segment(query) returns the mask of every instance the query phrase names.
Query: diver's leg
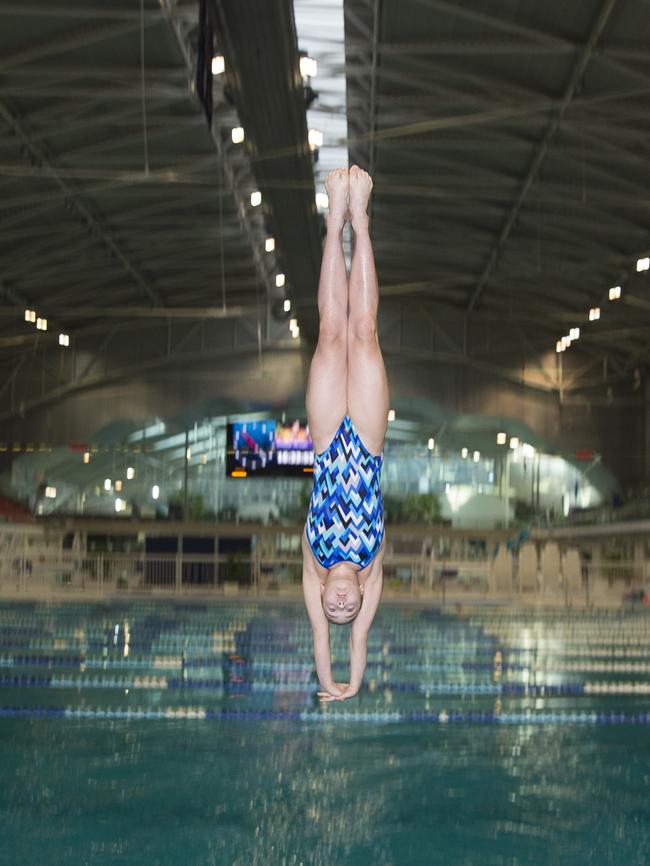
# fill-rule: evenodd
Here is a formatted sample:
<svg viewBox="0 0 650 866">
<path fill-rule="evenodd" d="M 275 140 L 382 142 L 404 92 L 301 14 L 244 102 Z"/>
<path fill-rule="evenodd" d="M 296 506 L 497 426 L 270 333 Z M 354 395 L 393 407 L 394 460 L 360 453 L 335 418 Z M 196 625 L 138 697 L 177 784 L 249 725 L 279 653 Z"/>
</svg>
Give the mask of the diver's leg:
<svg viewBox="0 0 650 866">
<path fill-rule="evenodd" d="M 329 201 L 329 212 L 327 222 L 327 234 L 324 246 L 318 292 L 318 303 L 320 322 L 318 343 L 312 360 L 307 387 L 306 405 L 310 430 L 316 453 L 320 453 L 329 446 L 347 410 L 347 335 L 348 281 L 342 243 L 342 231 L 348 216 L 348 169 L 337 169 L 329 174 L 326 183 Z"/>
<path fill-rule="evenodd" d="M 348 412 L 365 446 L 375 455 L 382 451 L 386 431 L 389 406 L 389 391 L 384 363 L 378 340 L 376 324 L 379 295 L 372 246 L 368 229 L 367 204 L 372 187 L 372 180 L 366 172 L 353 165 L 349 172 L 349 200 L 350 216 L 355 235 L 355 240 L 349 284 L 348 349 Z"/>
</svg>

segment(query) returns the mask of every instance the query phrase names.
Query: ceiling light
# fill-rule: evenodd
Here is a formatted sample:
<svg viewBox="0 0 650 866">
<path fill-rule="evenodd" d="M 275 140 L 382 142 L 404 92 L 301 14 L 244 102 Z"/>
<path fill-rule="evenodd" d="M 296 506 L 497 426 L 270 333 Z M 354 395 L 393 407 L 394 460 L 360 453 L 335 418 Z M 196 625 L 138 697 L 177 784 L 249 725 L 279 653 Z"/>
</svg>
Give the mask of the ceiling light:
<svg viewBox="0 0 650 866">
<path fill-rule="evenodd" d="M 473 452 L 473 461 L 476 463 L 478 463 L 480 459 L 480 453 L 478 450 Z"/>
<path fill-rule="evenodd" d="M 616 286 L 609 289 L 609 299 L 610 301 L 619 299 L 621 296 L 621 286 Z"/>
<path fill-rule="evenodd" d="M 561 340 L 558 340 L 556 344 L 556 353 L 560 353 L 564 351 L 564 346 Z"/>
<path fill-rule="evenodd" d="M 36 325 L 37 329 L 44 331 L 48 330 L 47 329 L 47 319 L 43 318 L 37 318 L 36 321 Z"/>
<path fill-rule="evenodd" d="M 465 459 L 468 457 L 468 450 L 465 446 L 463 449 L 462 447 L 461 454 L 462 458 Z"/>
<path fill-rule="evenodd" d="M 497 433 L 497 439 L 496 437 L 497 444 L 502 445 L 506 443 L 507 439 L 507 434 L 504 432 L 501 432 Z"/>
<path fill-rule="evenodd" d="M 321 147 L 323 144 L 323 132 L 317 129 L 309 129 L 308 134 L 308 141 L 311 151 Z"/>
<path fill-rule="evenodd" d="M 212 74 L 216 76 L 222 74 L 225 70 L 225 58 L 221 55 L 217 55 L 212 58 Z"/>
<path fill-rule="evenodd" d="M 636 267 L 637 272 L 646 271 L 650 269 L 650 257 L 645 257 L 637 260 Z"/>
<path fill-rule="evenodd" d="M 265 241 L 265 250 L 266 252 L 270 252 L 274 251 L 275 247 L 275 239 L 272 237 L 268 237 Z"/>
<path fill-rule="evenodd" d="M 435 443 L 434 438 L 429 438 L 428 443 L 428 449 L 430 450 L 434 450 Z"/>
<path fill-rule="evenodd" d="M 47 486 L 45 490 L 45 496 L 52 499 L 56 498 L 56 496 L 57 492 L 55 487 L 51 486 Z"/>
<path fill-rule="evenodd" d="M 283 273 L 278 273 L 275 278 L 275 283 L 277 288 L 282 288 L 285 284 L 285 274 Z"/>
<path fill-rule="evenodd" d="M 517 437 L 511 437 L 510 442 L 510 448 L 514 450 L 518 448 L 519 446 L 519 438 Z"/>
<path fill-rule="evenodd" d="M 300 59 L 300 73 L 305 78 L 314 78 L 317 74 L 317 61 L 309 56 L 302 56 Z"/>
<path fill-rule="evenodd" d="M 88 464 L 90 461 L 90 453 L 86 451 L 83 455 L 83 462 L 84 464 Z"/>
<path fill-rule="evenodd" d="M 152 498 L 156 501 L 159 497 L 160 493 L 160 489 L 158 485 L 154 485 L 152 488 Z"/>
<path fill-rule="evenodd" d="M 327 209 L 329 202 L 327 194 L 322 192 L 318 192 L 315 196 L 315 200 L 317 208 Z"/>
<path fill-rule="evenodd" d="M 234 127 L 231 131 L 232 142 L 236 144 L 242 143 L 244 141 L 245 135 L 243 127 Z"/>
<path fill-rule="evenodd" d="M 26 309 L 24 315 L 25 321 L 31 323 L 35 323 L 36 319 L 36 312 L 30 309 Z"/>
<path fill-rule="evenodd" d="M 291 331 L 298 327 L 298 322 L 296 318 L 291 318 L 289 322 L 289 327 Z"/>
<path fill-rule="evenodd" d="M 104 482 L 104 490 L 106 491 L 110 491 L 111 489 L 112 484 L 111 479 L 107 478 Z"/>
<path fill-rule="evenodd" d="M 126 472 L 126 476 L 128 480 L 132 480 L 135 476 L 135 471 L 134 467 L 128 467 Z"/>
<path fill-rule="evenodd" d="M 122 490 L 122 481 L 120 480 L 116 480 L 114 486 L 116 491 L 119 492 Z"/>
<path fill-rule="evenodd" d="M 293 329 L 292 334 L 292 336 L 295 340 L 296 339 L 299 337 L 300 331 L 299 327 L 297 326 Z"/>
<path fill-rule="evenodd" d="M 290 312 L 291 308 L 291 300 L 287 298 L 287 299 L 284 300 L 283 307 L 284 312 Z"/>
<path fill-rule="evenodd" d="M 119 497 L 115 499 L 115 511 L 119 513 L 120 512 L 125 509 L 125 502 Z"/>
<path fill-rule="evenodd" d="M 589 312 L 589 321 L 594 321 L 599 319 L 600 317 L 600 308 L 596 307 L 597 308 L 591 308 Z"/>
<path fill-rule="evenodd" d="M 580 328 L 576 327 L 571 329 L 570 330 L 569 336 L 571 340 L 575 340 L 579 339 L 580 335 Z"/>
<path fill-rule="evenodd" d="M 69 347 L 70 340 L 69 335 L 61 333 L 59 335 L 59 345 L 66 347 Z"/>
<path fill-rule="evenodd" d="M 251 206 L 256 207 L 260 205 L 262 201 L 262 195 L 260 191 L 254 191 L 250 197 L 250 202 Z"/>
<path fill-rule="evenodd" d="M 388 413 L 388 421 L 394 421 L 396 417 L 396 414 L 394 409 L 390 409 Z"/>
</svg>

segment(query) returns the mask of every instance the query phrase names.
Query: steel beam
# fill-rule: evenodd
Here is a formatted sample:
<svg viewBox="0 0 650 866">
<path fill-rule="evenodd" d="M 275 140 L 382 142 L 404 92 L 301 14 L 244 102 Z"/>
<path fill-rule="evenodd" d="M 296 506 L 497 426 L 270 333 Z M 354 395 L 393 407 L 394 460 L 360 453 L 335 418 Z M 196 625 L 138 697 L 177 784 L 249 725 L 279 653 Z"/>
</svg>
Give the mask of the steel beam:
<svg viewBox="0 0 650 866">
<path fill-rule="evenodd" d="M 542 139 L 538 145 L 518 193 L 512 205 L 483 271 L 471 296 L 467 309 L 467 317 L 471 315 L 513 229 L 522 206 L 536 178 L 562 120 L 564 114 L 574 96 L 579 83 L 590 61 L 599 39 L 618 0 L 607 0 L 602 6 L 581 53 L 574 65 L 559 106 L 554 113 L 553 117 Z M 428 0 L 428 2 L 439 2 L 439 0 Z"/>
</svg>

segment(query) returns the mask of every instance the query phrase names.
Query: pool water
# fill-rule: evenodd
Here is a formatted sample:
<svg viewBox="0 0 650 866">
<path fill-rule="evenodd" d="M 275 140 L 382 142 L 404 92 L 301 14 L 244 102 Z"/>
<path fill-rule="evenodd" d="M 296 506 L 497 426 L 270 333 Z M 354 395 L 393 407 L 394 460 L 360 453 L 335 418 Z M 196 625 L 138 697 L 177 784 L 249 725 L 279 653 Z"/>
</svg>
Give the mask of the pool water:
<svg viewBox="0 0 650 866">
<path fill-rule="evenodd" d="M 383 606 L 372 630 L 366 686 L 355 699 L 321 708 L 316 701 L 308 622 L 300 605 L 137 602 L 130 603 L 0 604 L 0 864 L 264 864 L 268 866 L 421 866 L 425 864 L 518 866 L 650 864 L 650 622 L 646 611 L 572 613 L 480 608 L 443 613 L 434 609 Z M 343 679 L 347 630 L 332 628 L 333 655 Z"/>
</svg>

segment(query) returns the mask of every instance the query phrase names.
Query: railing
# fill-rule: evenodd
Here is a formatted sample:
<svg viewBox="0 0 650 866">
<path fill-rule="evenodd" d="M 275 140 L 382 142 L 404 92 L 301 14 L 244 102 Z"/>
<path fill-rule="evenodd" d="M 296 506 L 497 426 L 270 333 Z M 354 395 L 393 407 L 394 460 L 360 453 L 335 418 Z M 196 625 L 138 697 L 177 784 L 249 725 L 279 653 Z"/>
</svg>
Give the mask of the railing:
<svg viewBox="0 0 650 866">
<path fill-rule="evenodd" d="M 193 526 L 175 527 L 171 533 L 168 526 L 142 527 L 139 523 L 102 524 L 107 538 L 129 537 L 138 549 L 126 553 L 88 550 L 88 535 L 98 533 L 95 526 L 68 524 L 64 527 L 46 522 L 35 526 L 0 525 L 0 592 L 23 595 L 84 593 L 102 595 L 118 593 L 202 593 L 227 595 L 240 592 L 299 595 L 302 572 L 299 528 L 242 526 L 217 528 L 222 537 L 228 532 L 250 541 L 251 552 L 195 555 L 183 552 L 183 534 L 188 538 L 199 533 Z M 609 561 L 575 557 L 573 573 L 564 573 L 564 558 L 552 582 L 544 588 L 541 563 L 532 579 L 523 580 L 517 559 L 504 552 L 503 540 L 493 533 L 458 531 L 448 528 L 400 527 L 390 532 L 384 564 L 385 595 L 421 597 L 444 602 L 450 598 L 470 599 L 541 598 L 572 604 L 588 603 L 607 598 L 618 602 L 627 588 L 643 585 L 650 571 L 650 563 L 637 560 Z M 146 553 L 146 533 L 178 537 L 177 553 Z M 492 554 L 499 542 L 502 547 L 499 577 Z M 540 554 L 546 542 L 539 541 L 536 548 Z"/>
</svg>

